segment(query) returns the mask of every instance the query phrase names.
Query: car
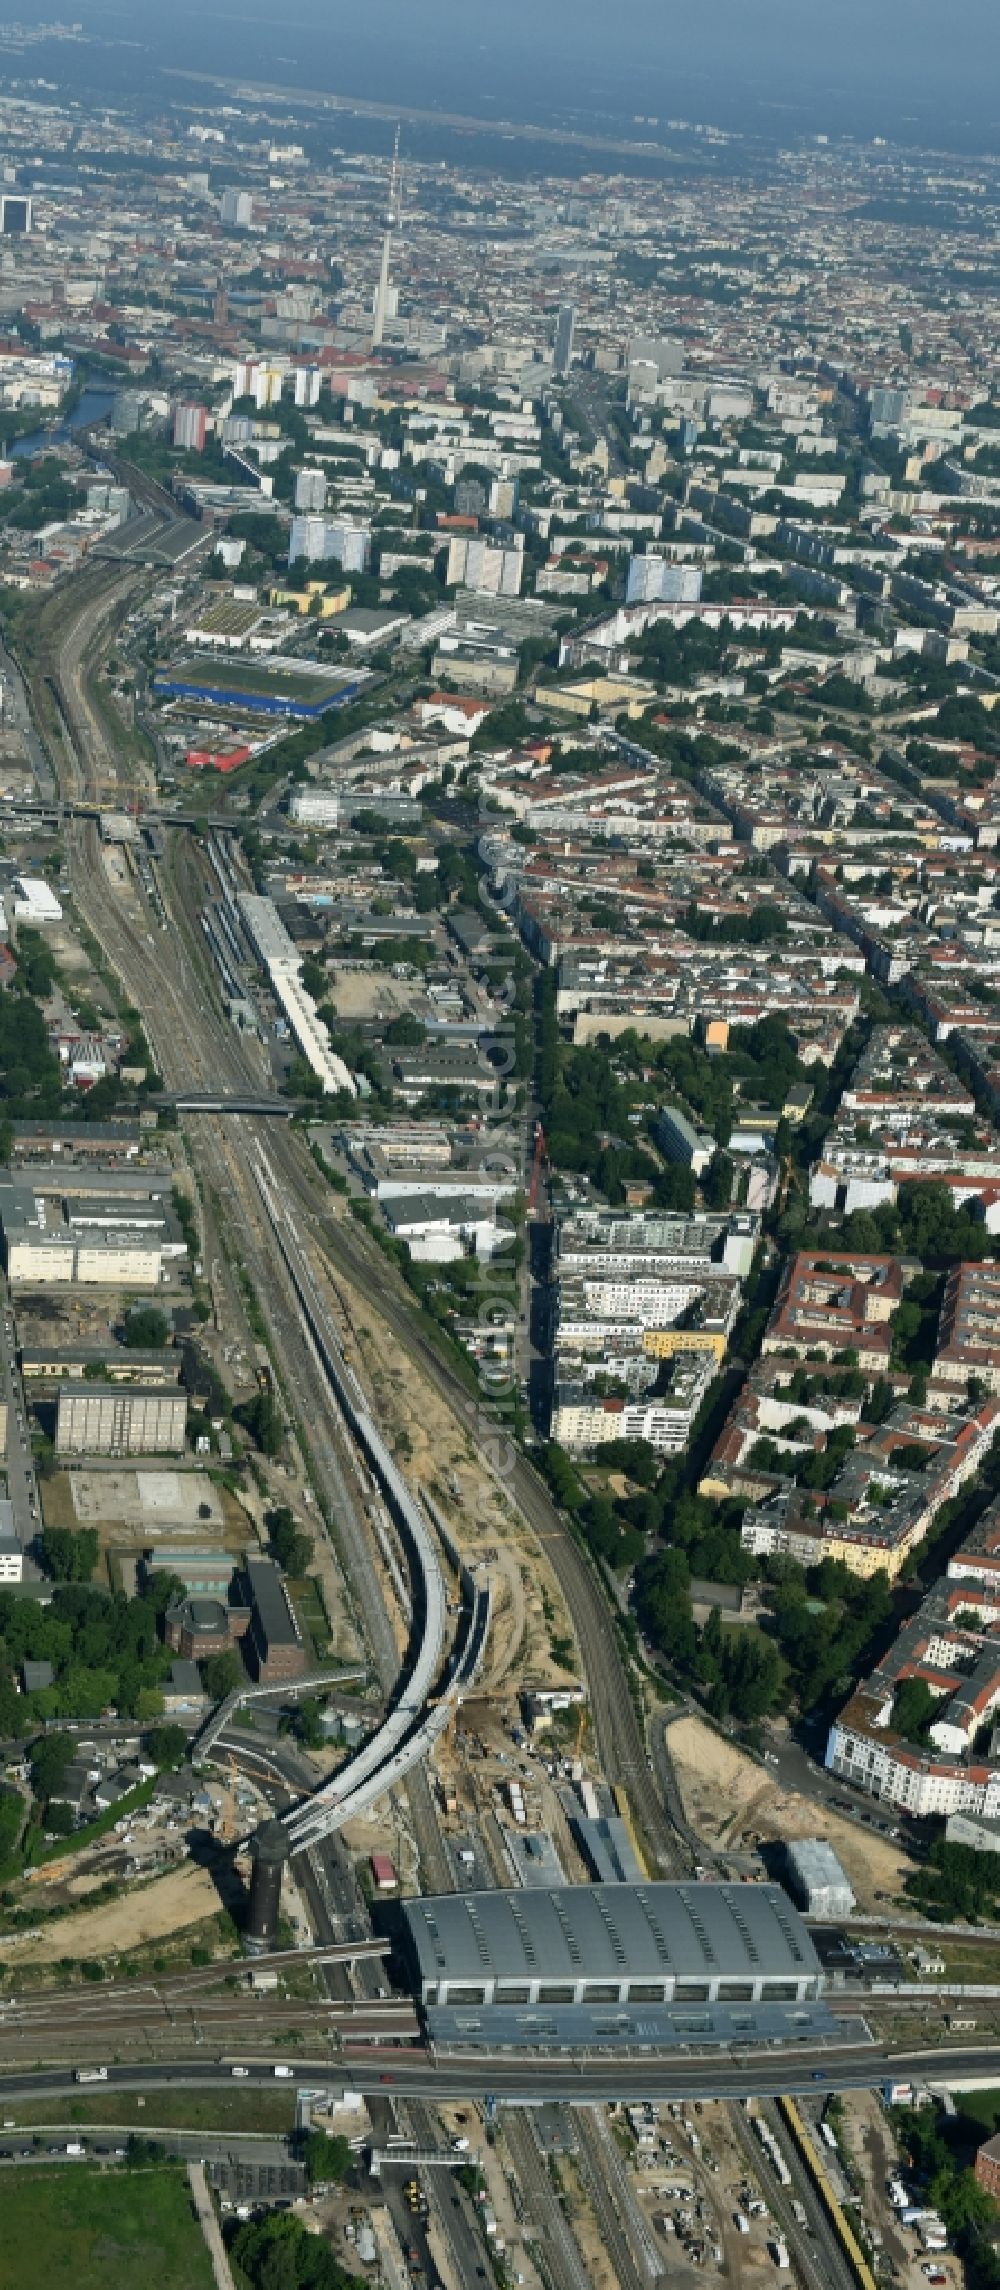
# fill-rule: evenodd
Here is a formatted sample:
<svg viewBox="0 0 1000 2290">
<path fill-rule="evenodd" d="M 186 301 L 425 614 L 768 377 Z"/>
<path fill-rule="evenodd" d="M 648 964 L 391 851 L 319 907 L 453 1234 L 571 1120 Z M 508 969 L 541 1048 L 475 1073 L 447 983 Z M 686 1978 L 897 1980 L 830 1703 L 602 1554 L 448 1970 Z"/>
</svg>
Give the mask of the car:
<svg viewBox="0 0 1000 2290">
<path fill-rule="evenodd" d="M 817 2069 L 812 2072 L 812 2080 L 818 2082 L 825 2082 L 828 2080 L 827 2075 L 827 2071 L 823 2069 Z"/>
<path fill-rule="evenodd" d="M 379 2082 L 384 2085 L 391 2085 L 395 2080 L 394 2076 L 390 2073 L 386 2072 L 381 2072 L 379 2076 Z"/>
</svg>

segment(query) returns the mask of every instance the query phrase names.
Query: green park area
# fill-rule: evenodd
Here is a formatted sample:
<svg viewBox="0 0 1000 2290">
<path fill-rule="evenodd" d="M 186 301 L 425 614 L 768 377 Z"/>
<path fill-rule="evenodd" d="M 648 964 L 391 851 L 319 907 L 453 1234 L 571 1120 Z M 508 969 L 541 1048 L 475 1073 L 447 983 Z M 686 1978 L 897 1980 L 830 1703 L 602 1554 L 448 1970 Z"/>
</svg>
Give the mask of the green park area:
<svg viewBox="0 0 1000 2290">
<path fill-rule="evenodd" d="M 182 2169 L 110 2173 L 66 2164 L 50 2170 L 36 2165 L 3 2173 L 3 2230 L 0 2239 L 0 2290 L 110 2290 L 150 2290 L 212 2290 L 212 2267 Z"/>
<path fill-rule="evenodd" d="M 64 2093 L 17 2104 L 16 2128 L 34 2131 L 34 2126 L 57 2126 L 66 2137 L 74 2137 L 76 2127 L 110 2126 L 118 2130 L 133 2129 L 154 2140 L 160 2131 L 182 2130 L 290 2136 L 295 2123 L 295 2099 L 287 2089 L 270 2091 L 246 2086 L 232 2090 L 161 2089 L 144 2101 L 139 2094 L 116 2087 L 87 2093 L 69 2100 Z"/>
</svg>

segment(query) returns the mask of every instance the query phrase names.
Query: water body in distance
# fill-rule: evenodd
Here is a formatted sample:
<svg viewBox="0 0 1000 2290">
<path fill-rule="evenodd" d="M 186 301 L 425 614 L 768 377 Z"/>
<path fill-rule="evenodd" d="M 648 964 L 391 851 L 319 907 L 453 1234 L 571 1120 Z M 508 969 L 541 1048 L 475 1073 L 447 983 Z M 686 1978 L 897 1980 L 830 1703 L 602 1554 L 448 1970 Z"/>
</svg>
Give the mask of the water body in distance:
<svg viewBox="0 0 1000 2290">
<path fill-rule="evenodd" d="M 995 0 L 962 0 L 960 37 L 952 13 L 937 0 L 739 0 L 716 0 L 709 10 L 692 9 L 689 0 L 633 0 L 615 12 L 599 0 L 404 0 L 291 0 L 279 11 L 267 0 L 172 0 L 74 0 L 73 12 L 94 46 L 43 42 L 3 61 L 10 78 L 51 77 L 63 92 L 159 95 L 158 67 L 194 71 L 518 123 L 577 125 L 583 133 L 634 133 L 637 114 L 661 129 L 678 117 L 780 142 L 820 133 L 983 152 L 1000 151 L 1000 13 Z M 20 21 L 51 19 L 51 0 L 19 0 Z"/>
<path fill-rule="evenodd" d="M 10 447 L 11 458 L 33 457 L 64 441 L 75 432 L 91 424 L 105 421 L 110 413 L 115 393 L 111 389 L 95 385 L 85 387 L 77 404 L 65 419 L 23 435 L 16 439 Z M 0 434 L 2 434 L 2 414 L 0 414 Z"/>
</svg>

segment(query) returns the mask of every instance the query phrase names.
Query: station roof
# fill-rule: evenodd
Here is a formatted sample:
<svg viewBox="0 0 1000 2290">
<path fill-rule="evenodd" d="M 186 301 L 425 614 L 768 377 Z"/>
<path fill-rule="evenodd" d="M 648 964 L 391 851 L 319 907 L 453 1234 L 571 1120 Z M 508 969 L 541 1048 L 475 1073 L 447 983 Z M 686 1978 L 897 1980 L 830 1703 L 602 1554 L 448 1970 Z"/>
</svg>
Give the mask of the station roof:
<svg viewBox="0 0 1000 2290">
<path fill-rule="evenodd" d="M 494 1891 L 406 1900 L 401 1907 L 423 1981 L 583 1980 L 817 1977 L 821 1969 L 809 1933 L 780 1886 L 695 1883 L 602 1884 L 529 1891 Z"/>
</svg>

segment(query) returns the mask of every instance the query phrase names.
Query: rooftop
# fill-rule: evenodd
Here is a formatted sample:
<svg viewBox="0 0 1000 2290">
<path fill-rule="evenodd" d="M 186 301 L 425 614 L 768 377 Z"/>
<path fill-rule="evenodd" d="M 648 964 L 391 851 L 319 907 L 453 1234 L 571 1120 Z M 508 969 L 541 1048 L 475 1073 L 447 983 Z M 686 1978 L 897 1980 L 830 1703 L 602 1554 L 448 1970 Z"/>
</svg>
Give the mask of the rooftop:
<svg viewBox="0 0 1000 2290">
<path fill-rule="evenodd" d="M 450 1980 L 496 1978 L 635 1978 L 817 1977 L 820 1969 L 810 1936 L 780 1886 L 731 1886 L 697 1882 L 597 1885 L 528 1892 L 497 1891 L 407 1900 L 402 1909 L 423 1979 L 434 1980 L 444 1971 Z"/>
</svg>

